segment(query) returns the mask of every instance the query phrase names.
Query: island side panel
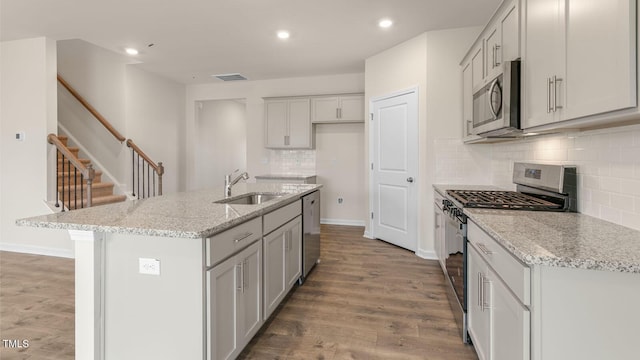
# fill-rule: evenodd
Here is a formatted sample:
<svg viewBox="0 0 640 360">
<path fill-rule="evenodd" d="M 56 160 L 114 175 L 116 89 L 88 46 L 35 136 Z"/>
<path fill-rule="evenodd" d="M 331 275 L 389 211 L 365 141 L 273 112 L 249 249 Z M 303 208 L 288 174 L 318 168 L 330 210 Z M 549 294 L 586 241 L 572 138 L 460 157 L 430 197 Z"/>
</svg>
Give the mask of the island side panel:
<svg viewBox="0 0 640 360">
<path fill-rule="evenodd" d="M 640 315 L 637 311 L 637 307 L 640 302 L 640 274 L 619 272 L 554 267 L 536 266 L 533 273 L 532 336 L 532 360 L 578 359 L 585 360 L 618 359 L 628 359 L 637 358 L 637 326 L 640 321 Z"/>
<path fill-rule="evenodd" d="M 115 234 L 107 234 L 105 249 L 105 360 L 147 359 L 162 360 L 189 359 L 204 359 L 204 353 L 204 279 L 204 267 L 203 240 Z M 160 261 L 160 275 L 141 274 L 139 270 L 139 258 L 148 259 L 156 259 Z"/>
</svg>

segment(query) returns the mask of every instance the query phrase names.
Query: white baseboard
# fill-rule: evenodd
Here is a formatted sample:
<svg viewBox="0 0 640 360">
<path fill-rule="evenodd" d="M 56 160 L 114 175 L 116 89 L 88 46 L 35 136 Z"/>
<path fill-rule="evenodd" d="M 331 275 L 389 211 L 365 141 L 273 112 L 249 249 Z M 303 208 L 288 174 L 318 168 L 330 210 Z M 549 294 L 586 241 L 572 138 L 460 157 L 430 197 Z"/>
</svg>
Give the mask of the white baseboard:
<svg viewBox="0 0 640 360">
<path fill-rule="evenodd" d="M 370 239 L 374 239 L 374 238 L 369 231 L 365 231 L 363 237 Z"/>
<path fill-rule="evenodd" d="M 320 220 L 321 225 L 322 224 L 335 225 L 356 226 L 360 226 L 364 227 L 365 225 L 365 221 L 355 220 L 333 219 L 328 219 L 324 218 Z"/>
<path fill-rule="evenodd" d="M 437 260 L 437 256 L 435 252 L 436 251 L 429 251 L 421 249 L 419 249 L 416 251 L 416 255 L 421 258 L 431 260 Z"/>
<path fill-rule="evenodd" d="M 74 253 L 73 249 L 64 249 L 44 247 L 30 245 L 18 244 L 0 243 L 0 251 L 4 251 L 30 254 L 48 256 L 67 258 L 74 258 Z"/>
</svg>

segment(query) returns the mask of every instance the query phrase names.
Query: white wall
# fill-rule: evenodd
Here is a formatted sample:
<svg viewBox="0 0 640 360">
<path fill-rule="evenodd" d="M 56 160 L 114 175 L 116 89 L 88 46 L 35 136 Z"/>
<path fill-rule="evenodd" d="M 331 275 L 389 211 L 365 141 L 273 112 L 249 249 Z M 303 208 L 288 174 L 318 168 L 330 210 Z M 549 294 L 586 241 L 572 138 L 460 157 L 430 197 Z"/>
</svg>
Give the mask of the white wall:
<svg viewBox="0 0 640 360">
<path fill-rule="evenodd" d="M 163 194 L 179 191 L 183 182 L 179 164 L 184 155 L 183 151 L 184 127 L 185 87 L 184 85 L 136 68 L 135 65 L 126 65 L 125 82 L 126 86 L 125 95 L 125 118 L 126 124 L 122 134 L 131 139 L 155 162 L 162 162 L 165 170 L 163 178 Z M 131 150 L 127 148 L 126 174 L 130 175 L 130 162 Z"/>
<path fill-rule="evenodd" d="M 365 73 L 367 112 L 370 99 L 413 87 L 418 87 L 419 105 L 419 174 L 417 183 L 419 188 L 418 211 L 418 249 L 416 253 L 421 257 L 435 258 L 432 229 L 433 229 L 432 185 L 436 180 L 436 139 L 445 136 L 455 136 L 459 138 L 462 131 L 460 123 L 461 113 L 462 78 L 458 63 L 482 28 L 476 27 L 429 32 L 425 33 L 399 45 L 367 59 Z M 368 135 L 365 135 L 365 146 L 367 153 L 364 166 L 369 163 L 368 154 Z M 368 171 L 366 171 L 364 186 L 368 187 Z M 365 123 L 365 134 L 369 133 L 369 127 Z M 365 202 L 368 210 L 368 196 Z"/>
<path fill-rule="evenodd" d="M 300 165 L 299 169 L 306 173 L 314 158 L 323 158 L 326 145 L 311 151 L 283 151 L 264 149 L 264 129 L 263 122 L 264 104 L 263 97 L 352 93 L 364 92 L 364 74 L 347 74 L 340 75 L 238 82 L 191 85 L 187 86 L 186 119 L 186 157 L 187 189 L 197 188 L 199 180 L 196 169 L 196 153 L 200 150 L 192 144 L 197 144 L 197 128 L 196 103 L 201 101 L 240 98 L 246 99 L 246 108 L 247 130 L 246 134 L 247 148 L 247 170 L 250 176 L 269 174 L 274 169 L 296 169 L 289 166 L 293 155 L 293 162 Z M 330 213 L 322 215 L 330 219 L 337 219 L 344 223 L 360 223 L 365 216 L 366 212 L 361 202 L 349 201 L 344 203 L 340 211 L 334 214 Z M 338 146 L 345 136 L 339 129 L 337 132 L 320 132 L 323 143 Z M 322 181 L 326 191 L 346 186 L 340 180 L 326 177 Z M 350 169 L 345 165 L 343 175 L 357 178 L 362 171 L 358 166 L 364 167 L 363 163 Z M 351 198 L 356 199 L 363 196 L 366 190 L 361 185 L 344 190 L 352 194 Z M 344 126 L 344 132 L 348 134 L 354 130 L 345 125 L 335 125 Z M 354 150 L 362 154 L 364 148 Z M 345 135 L 354 139 L 358 135 Z"/>
<path fill-rule="evenodd" d="M 81 40 L 64 40 L 57 43 L 58 73 L 96 109 L 117 130 L 126 137 L 126 109 L 125 96 L 126 80 L 125 65 L 132 60 Z M 116 184 L 125 184 L 127 180 L 127 172 L 130 166 L 126 145 L 120 142 L 104 128 L 96 118 L 92 115 L 62 86 L 58 85 L 58 120 L 96 159 L 110 174 L 114 176 Z"/>
<path fill-rule="evenodd" d="M 316 166 L 317 182 L 325 185 L 321 193 L 321 223 L 328 223 L 363 226 L 367 217 L 364 206 L 366 190 L 363 186 L 365 179 L 365 175 L 364 126 L 363 122 L 352 124 L 316 124 Z M 337 200 L 338 196 L 344 200 L 340 205 Z"/>
<path fill-rule="evenodd" d="M 196 188 L 224 187 L 224 176 L 239 168 L 241 173 L 246 167 L 246 138 L 247 132 L 246 107 L 244 99 L 239 100 L 225 100 L 203 101 L 198 103 L 196 114 L 197 137 L 194 145 L 197 149 L 194 153 L 197 165 L 196 170 Z"/>
<path fill-rule="evenodd" d="M 185 86 L 154 74 L 136 68 L 133 59 L 104 49 L 81 40 L 58 41 L 58 72 L 102 115 L 124 136 L 131 139 L 155 162 L 162 162 L 165 168 L 165 174 L 163 178 L 163 194 L 174 192 L 184 187 L 183 173 L 180 169 L 180 160 L 184 158 L 183 144 L 184 134 L 184 102 Z M 131 150 L 111 135 L 66 89 L 59 87 L 58 114 L 61 123 L 90 153 L 114 178 L 115 182 L 130 190 L 131 180 Z"/>
<path fill-rule="evenodd" d="M 44 201 L 47 199 L 47 173 L 53 170 L 55 163 L 55 153 L 50 152 L 46 137 L 50 133 L 55 133 L 57 128 L 56 107 L 56 48 L 54 40 L 43 38 L 1 42 L 0 63 L 1 90 L 0 131 L 2 138 L 0 142 L 0 249 L 6 250 L 62 256 L 73 256 L 73 246 L 66 231 L 17 227 L 15 223 L 16 219 L 51 213 Z M 15 141 L 16 132 L 25 132 L 25 141 Z"/>
</svg>

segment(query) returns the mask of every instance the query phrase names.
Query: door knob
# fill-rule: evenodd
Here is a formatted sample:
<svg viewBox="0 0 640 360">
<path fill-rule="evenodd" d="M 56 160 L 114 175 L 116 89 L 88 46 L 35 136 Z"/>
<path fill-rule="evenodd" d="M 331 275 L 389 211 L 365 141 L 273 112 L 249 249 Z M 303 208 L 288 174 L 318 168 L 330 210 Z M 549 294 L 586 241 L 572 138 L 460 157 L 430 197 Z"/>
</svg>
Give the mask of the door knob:
<svg viewBox="0 0 640 360">
<path fill-rule="evenodd" d="M 414 179 L 411 177 L 410 177 L 406 179 L 407 182 L 412 183 L 413 183 Z"/>
</svg>

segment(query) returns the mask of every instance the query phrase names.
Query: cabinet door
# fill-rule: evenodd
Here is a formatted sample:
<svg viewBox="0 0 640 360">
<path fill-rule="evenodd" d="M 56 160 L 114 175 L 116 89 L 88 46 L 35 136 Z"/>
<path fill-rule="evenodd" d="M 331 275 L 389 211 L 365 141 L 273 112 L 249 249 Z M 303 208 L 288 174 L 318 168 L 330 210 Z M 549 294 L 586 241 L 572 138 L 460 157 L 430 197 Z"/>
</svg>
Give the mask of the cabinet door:
<svg viewBox="0 0 640 360">
<path fill-rule="evenodd" d="M 470 335 L 477 353 L 479 360 L 489 360 L 491 355 L 490 352 L 490 316 L 487 304 L 491 295 L 489 281 L 487 277 L 487 267 L 484 261 L 473 247 L 474 246 L 468 245 L 468 293 L 467 305 L 468 315 L 468 331 Z"/>
<path fill-rule="evenodd" d="M 316 97 L 312 99 L 312 122 L 338 122 L 339 111 L 338 96 L 331 96 L 329 97 Z"/>
<path fill-rule="evenodd" d="M 463 66 L 463 82 L 462 87 L 463 95 L 462 100 L 463 98 L 463 141 L 469 141 L 480 138 L 472 133 L 473 115 L 473 86 L 472 63 L 470 62 Z"/>
<path fill-rule="evenodd" d="M 281 148 L 285 147 L 285 141 L 288 134 L 287 114 L 288 110 L 288 105 L 286 100 L 265 100 L 265 147 L 270 148 Z"/>
<path fill-rule="evenodd" d="M 263 323 L 262 310 L 262 245 L 261 241 L 258 241 L 237 255 L 238 261 L 241 265 L 242 287 L 242 294 L 238 317 L 239 341 L 238 339 L 240 350 L 244 347 L 258 331 Z"/>
<path fill-rule="evenodd" d="M 445 246 L 444 237 L 444 226 L 443 211 L 438 206 L 434 204 L 434 243 L 435 251 L 439 261 L 441 267 L 446 275 L 446 266 L 445 262 L 447 254 Z"/>
<path fill-rule="evenodd" d="M 288 240 L 288 246 L 286 246 L 286 289 L 289 289 L 297 282 L 301 275 L 302 265 L 302 256 L 301 252 L 302 242 L 301 244 L 302 236 L 301 216 L 298 216 L 297 218 L 289 222 L 285 227 L 287 228 L 286 232 L 286 236 Z"/>
<path fill-rule="evenodd" d="M 207 272 L 208 293 L 207 311 L 209 315 L 208 330 L 207 358 L 212 360 L 229 359 L 234 359 L 239 351 L 238 330 L 236 318 L 238 311 L 238 299 L 241 289 L 239 288 L 240 266 L 236 264 L 236 258 L 230 258 Z"/>
<path fill-rule="evenodd" d="M 501 24 L 497 23 L 490 29 L 485 38 L 485 73 L 487 78 L 492 79 L 500 73 L 501 66 L 500 52 L 501 54 Z"/>
<path fill-rule="evenodd" d="M 566 47 L 566 104 L 564 112 L 564 119 L 571 119 L 636 106 L 636 1 L 632 0 L 585 1 L 567 0 Z"/>
<path fill-rule="evenodd" d="M 522 127 L 527 128 L 551 123 L 559 119 L 558 112 L 553 112 L 553 101 L 559 102 L 561 107 L 564 96 L 563 92 L 565 87 L 563 83 L 565 79 L 564 72 L 564 0 L 530 0 L 525 2 L 527 7 L 525 58 L 524 66 L 524 96 L 525 116 Z M 554 76 L 562 81 L 555 83 L 551 83 Z"/>
<path fill-rule="evenodd" d="M 263 238 L 264 266 L 264 320 L 266 320 L 277 307 L 282 298 L 284 297 L 286 288 L 285 277 L 285 248 L 287 233 L 285 228 L 280 228 Z"/>
<path fill-rule="evenodd" d="M 528 310 L 516 299 L 505 285 L 491 269 L 489 269 L 489 276 L 492 280 L 492 293 L 490 306 L 491 318 L 491 360 L 529 360 L 530 356 L 530 315 Z"/>
<path fill-rule="evenodd" d="M 285 145 L 292 148 L 312 148 L 312 137 L 310 117 L 310 101 L 307 97 L 303 99 L 293 99 L 288 101 L 288 122 L 289 126 L 288 135 L 289 136 L 288 141 Z"/>
<path fill-rule="evenodd" d="M 351 95 L 347 96 L 340 96 L 339 113 L 340 116 L 339 121 L 344 122 L 363 122 L 365 118 L 364 111 L 364 95 Z"/>
<path fill-rule="evenodd" d="M 481 41 L 481 44 L 474 50 L 474 54 L 471 61 L 472 67 L 472 93 L 476 91 L 483 85 L 484 75 L 484 60 L 483 45 Z"/>
<path fill-rule="evenodd" d="M 506 61 L 511 61 L 520 58 L 520 37 L 519 14 L 519 8 L 516 0 L 509 6 L 508 6 L 500 19 L 501 46 L 498 52 L 499 56 L 499 62 Z"/>
</svg>

